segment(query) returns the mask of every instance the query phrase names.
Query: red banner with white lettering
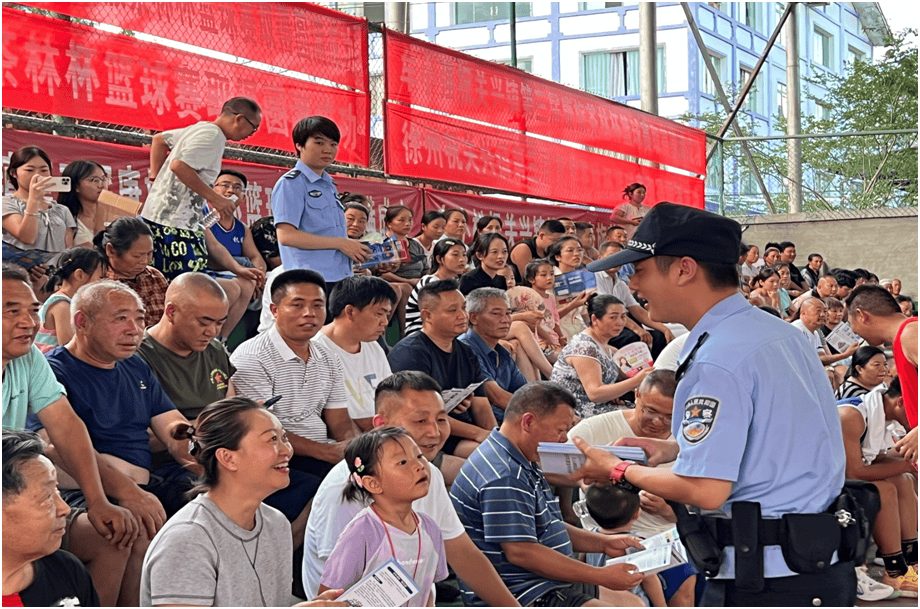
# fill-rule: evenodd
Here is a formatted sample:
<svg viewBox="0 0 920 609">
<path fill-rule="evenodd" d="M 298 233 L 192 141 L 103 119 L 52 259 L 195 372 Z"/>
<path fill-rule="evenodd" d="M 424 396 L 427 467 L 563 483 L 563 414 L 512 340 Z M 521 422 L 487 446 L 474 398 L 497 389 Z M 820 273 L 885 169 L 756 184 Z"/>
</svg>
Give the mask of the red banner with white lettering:
<svg viewBox="0 0 920 609">
<path fill-rule="evenodd" d="M 52 174 L 59 176 L 69 162 L 80 159 L 92 160 L 102 165 L 113 180 L 110 191 L 140 201 L 145 201 L 150 187 L 149 172 L 149 149 L 95 141 L 69 138 L 38 133 L 4 129 L 2 133 L 2 158 L 4 182 L 4 194 L 11 194 L 14 190 L 5 178 L 11 152 L 31 144 L 44 150 L 52 159 Z M 410 207 L 418 218 L 422 213 L 422 190 L 416 187 L 341 176 L 333 176 L 340 193 L 350 192 L 364 194 L 370 198 L 374 208 L 368 230 L 380 230 L 386 206 L 400 204 Z M 244 222 L 250 224 L 262 217 L 271 215 L 270 199 L 273 186 L 289 168 L 227 160 L 223 160 L 223 167 L 239 171 L 247 176 L 247 186 L 236 215 Z"/>
<path fill-rule="evenodd" d="M 483 216 L 490 215 L 500 216 L 503 224 L 502 233 L 513 243 L 534 236 L 544 220 L 566 217 L 576 222 L 580 221 L 591 222 L 595 227 L 595 234 L 602 240 L 606 230 L 612 223 L 609 218 L 610 213 L 580 208 L 540 204 L 468 194 L 448 192 L 425 188 L 425 210 L 464 209 L 471 218 L 467 228 L 468 238 L 474 234 L 476 220 Z"/>
<path fill-rule="evenodd" d="M 268 63 L 244 65 L 217 58 L 217 53 L 195 53 L 125 35 L 109 33 L 98 28 L 3 7 L 3 105 L 7 107 L 159 131 L 188 125 L 199 120 L 214 120 L 226 100 L 237 95 L 253 98 L 263 109 L 262 127 L 244 144 L 292 151 L 291 129 L 304 116 L 316 114 L 327 116 L 337 123 L 342 133 L 338 161 L 365 166 L 369 164 L 369 96 L 367 92 L 366 30 L 348 29 L 353 36 L 352 46 L 364 40 L 362 59 L 351 62 L 364 68 L 349 74 L 348 66 L 340 66 L 338 71 L 350 85 L 364 83 L 356 90 L 321 84 L 271 70 Z M 272 46 L 300 49 L 309 56 L 317 51 L 313 42 L 301 48 L 297 39 L 271 38 Z M 281 63 L 294 64 L 298 53 L 292 50 L 280 54 Z M 257 4 L 245 10 L 272 10 L 273 4 Z M 182 5 L 185 12 L 201 10 L 202 3 Z M 200 46 L 210 40 L 205 31 L 194 44 Z M 77 13 L 77 7 L 95 5 L 65 2 Z M 223 46 L 240 39 L 229 34 Z M 279 56 L 266 56 L 258 61 L 279 60 Z M 172 3 L 154 3 L 150 7 L 169 7 Z M 310 59 L 299 59 L 300 66 L 312 64 Z M 240 46 L 254 53 L 245 39 Z M 299 10 L 308 17 L 311 11 Z"/>
<path fill-rule="evenodd" d="M 700 130 L 522 72 L 516 69 L 480 59 L 388 30 L 385 36 L 387 89 L 387 100 L 482 122 L 501 128 L 530 133 L 639 158 L 698 174 L 706 173 L 705 133 Z M 552 144 L 538 139 L 539 144 Z"/>
<path fill-rule="evenodd" d="M 537 197 L 611 209 L 622 203 L 621 193 L 626 185 L 639 181 L 647 187 L 647 200 L 655 202 L 666 201 L 703 209 L 705 187 L 704 180 L 536 139 L 525 134 L 472 123 L 395 104 L 388 104 L 386 118 L 388 130 L 387 147 L 387 173 L 463 183 L 504 191 L 518 192 Z"/>
</svg>

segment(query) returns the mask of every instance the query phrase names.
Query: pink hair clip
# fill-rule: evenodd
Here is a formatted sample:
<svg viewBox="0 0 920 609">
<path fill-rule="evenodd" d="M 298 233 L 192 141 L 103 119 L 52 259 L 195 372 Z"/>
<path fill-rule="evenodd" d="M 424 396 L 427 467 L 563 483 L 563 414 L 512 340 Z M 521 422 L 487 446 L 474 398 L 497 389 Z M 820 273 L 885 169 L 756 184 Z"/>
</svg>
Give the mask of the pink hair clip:
<svg viewBox="0 0 920 609">
<path fill-rule="evenodd" d="M 354 481 L 359 487 L 363 488 L 363 482 L 361 478 L 358 473 L 354 473 L 353 472 L 352 477 Z"/>
</svg>

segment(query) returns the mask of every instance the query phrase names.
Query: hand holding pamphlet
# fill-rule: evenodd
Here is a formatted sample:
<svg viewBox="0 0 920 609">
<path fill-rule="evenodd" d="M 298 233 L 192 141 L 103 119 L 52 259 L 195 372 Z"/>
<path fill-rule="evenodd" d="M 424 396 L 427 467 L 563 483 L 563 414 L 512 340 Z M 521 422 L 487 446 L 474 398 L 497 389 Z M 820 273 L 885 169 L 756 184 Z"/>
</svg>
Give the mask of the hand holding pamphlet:
<svg viewBox="0 0 920 609">
<path fill-rule="evenodd" d="M 554 292 L 557 297 L 566 297 L 576 295 L 593 288 L 597 288 L 597 282 L 595 274 L 583 269 L 578 269 L 555 277 L 554 288 Z"/>
<path fill-rule="evenodd" d="M 474 392 L 484 381 L 473 383 L 463 388 L 457 388 L 444 390 L 441 394 L 445 405 L 445 411 L 448 413 L 458 406 L 463 400 Z"/>
<path fill-rule="evenodd" d="M 545 474 L 553 474 L 570 475 L 584 465 L 586 458 L 582 452 L 573 444 L 565 443 L 554 443 L 540 442 L 538 446 L 538 454 L 540 458 L 541 468 Z M 595 446 L 610 453 L 621 459 L 634 461 L 641 464 L 646 464 L 646 456 L 642 448 L 627 446 Z"/>
<path fill-rule="evenodd" d="M 397 561 L 391 558 L 372 573 L 364 577 L 340 596 L 337 601 L 344 602 L 353 607 L 399 607 L 420 592 L 418 586 L 404 569 L 399 565 Z"/>
<path fill-rule="evenodd" d="M 407 248 L 398 240 L 387 239 L 381 243 L 366 243 L 372 253 L 369 259 L 363 263 L 355 264 L 354 268 L 358 270 L 370 268 L 383 263 L 394 262 L 405 262 L 409 261 L 409 253 Z"/>
<path fill-rule="evenodd" d="M 648 346 L 643 342 L 635 342 L 627 345 L 618 350 L 614 356 L 617 366 L 626 376 L 631 378 L 638 375 L 642 370 L 653 367 L 653 360 Z"/>
<path fill-rule="evenodd" d="M 852 329 L 848 322 L 840 322 L 834 328 L 825 338 L 827 344 L 835 349 L 839 353 L 843 353 L 854 344 L 862 340 Z"/>
<path fill-rule="evenodd" d="M 637 551 L 632 549 L 627 550 L 627 554 L 623 556 L 609 559 L 606 563 L 607 566 L 623 563 L 633 564 L 638 571 L 647 574 L 653 574 L 688 562 L 686 550 L 680 540 L 676 527 L 640 541 L 646 550 Z"/>
</svg>

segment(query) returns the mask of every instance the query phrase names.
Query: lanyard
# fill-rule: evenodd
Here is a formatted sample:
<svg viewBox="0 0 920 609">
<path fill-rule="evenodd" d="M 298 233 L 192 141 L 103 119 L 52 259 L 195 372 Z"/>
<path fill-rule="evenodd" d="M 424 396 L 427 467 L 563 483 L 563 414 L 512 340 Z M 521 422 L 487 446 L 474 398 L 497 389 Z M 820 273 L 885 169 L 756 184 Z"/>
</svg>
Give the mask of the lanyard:
<svg viewBox="0 0 920 609">
<path fill-rule="evenodd" d="M 417 554 L 415 568 L 412 576 L 414 582 L 415 580 L 420 560 L 421 548 L 422 543 L 421 538 L 420 522 L 418 517 L 414 512 L 411 512 L 416 525 L 416 531 L 418 535 L 418 552 Z M 392 556 L 398 563 L 399 561 L 395 553 L 395 548 L 389 533 L 387 525 L 372 504 L 371 509 L 382 523 L 386 536 L 390 546 Z M 407 602 L 405 606 L 408 606 L 408 600 Z"/>
</svg>

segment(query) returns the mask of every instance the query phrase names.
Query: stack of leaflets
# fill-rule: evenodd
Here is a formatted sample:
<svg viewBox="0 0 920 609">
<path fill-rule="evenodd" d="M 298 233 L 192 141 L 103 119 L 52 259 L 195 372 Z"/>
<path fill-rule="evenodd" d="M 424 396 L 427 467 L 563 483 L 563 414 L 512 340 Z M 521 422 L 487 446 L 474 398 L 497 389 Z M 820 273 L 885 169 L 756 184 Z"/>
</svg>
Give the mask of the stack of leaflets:
<svg viewBox="0 0 920 609">
<path fill-rule="evenodd" d="M 363 263 L 355 264 L 354 267 L 357 270 L 369 268 L 376 266 L 382 263 L 395 262 L 408 262 L 410 258 L 408 250 L 401 241 L 388 239 L 380 243 L 364 243 L 371 249 L 372 253 L 371 257 Z"/>
<path fill-rule="evenodd" d="M 843 353 L 854 344 L 862 340 L 852 329 L 848 322 L 842 322 L 837 324 L 834 328 L 825 338 L 826 343 L 833 348 L 839 353 Z"/>
<path fill-rule="evenodd" d="M 593 288 L 597 288 L 597 283 L 595 274 L 582 268 L 571 272 L 556 276 L 554 286 L 554 292 L 557 297 L 566 297 L 576 295 Z"/>
<path fill-rule="evenodd" d="M 573 444 L 567 443 L 553 443 L 541 442 L 538 446 L 541 468 L 545 474 L 553 474 L 570 475 L 584 465 L 586 458 L 582 452 Z M 607 451 L 621 459 L 634 461 L 644 465 L 647 461 L 644 451 L 640 447 L 620 446 L 595 446 L 601 449 Z"/>
<path fill-rule="evenodd" d="M 400 566 L 396 560 L 391 558 L 376 570 L 363 578 L 345 592 L 336 600 L 354 607 L 399 607 L 419 593 L 419 588 L 410 575 Z"/>
<path fill-rule="evenodd" d="M 610 559 L 606 561 L 607 566 L 623 563 L 633 564 L 638 571 L 647 574 L 652 574 L 687 563 L 688 559 L 686 550 L 680 540 L 676 527 L 640 541 L 646 550 L 637 550 L 630 548 L 624 556 Z"/>
<path fill-rule="evenodd" d="M 643 342 L 635 342 L 627 345 L 617 351 L 614 356 L 617 367 L 628 377 L 632 378 L 644 369 L 653 367 L 653 360 L 648 346 Z"/>
<path fill-rule="evenodd" d="M 38 249 L 28 250 L 24 250 L 9 244 L 4 241 L 2 245 L 2 261 L 20 266 L 21 267 L 27 269 L 46 263 L 56 256 L 57 254 Z"/>
</svg>

